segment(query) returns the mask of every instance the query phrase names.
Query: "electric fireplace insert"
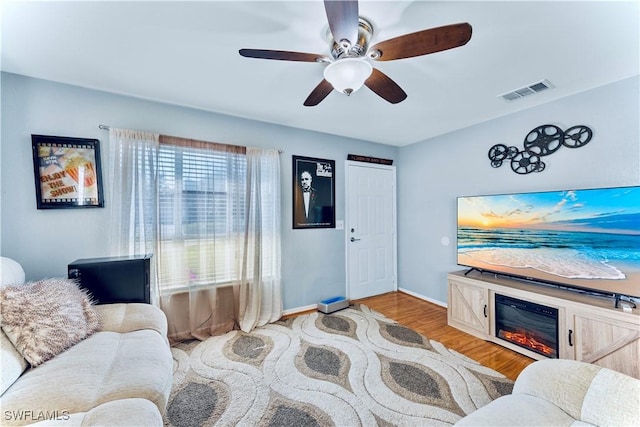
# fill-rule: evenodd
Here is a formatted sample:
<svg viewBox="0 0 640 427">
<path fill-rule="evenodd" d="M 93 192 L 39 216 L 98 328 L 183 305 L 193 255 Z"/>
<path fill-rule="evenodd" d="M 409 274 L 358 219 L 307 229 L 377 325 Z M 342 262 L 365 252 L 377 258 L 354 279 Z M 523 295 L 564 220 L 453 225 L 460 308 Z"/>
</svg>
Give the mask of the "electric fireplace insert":
<svg viewBox="0 0 640 427">
<path fill-rule="evenodd" d="M 549 358 L 558 358 L 558 309 L 498 294 L 495 294 L 495 333 L 496 337 Z"/>
</svg>

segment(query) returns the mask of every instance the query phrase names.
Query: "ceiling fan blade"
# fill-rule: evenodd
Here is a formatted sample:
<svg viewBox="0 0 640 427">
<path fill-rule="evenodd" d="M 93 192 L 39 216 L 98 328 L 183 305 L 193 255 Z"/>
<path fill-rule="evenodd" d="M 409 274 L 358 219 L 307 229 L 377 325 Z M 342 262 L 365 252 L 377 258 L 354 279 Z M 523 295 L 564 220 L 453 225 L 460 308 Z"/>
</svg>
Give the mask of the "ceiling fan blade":
<svg viewBox="0 0 640 427">
<path fill-rule="evenodd" d="M 321 62 L 330 61 L 330 59 L 323 55 L 309 53 L 275 50 L 253 49 L 240 49 L 239 52 L 241 56 L 251 58 L 281 60 L 308 62 Z"/>
<path fill-rule="evenodd" d="M 383 73 L 375 68 L 374 67 L 371 75 L 365 82 L 366 86 L 382 98 L 393 104 L 397 104 L 407 98 L 407 94 L 393 80 Z"/>
<path fill-rule="evenodd" d="M 304 106 L 315 106 L 319 104 L 323 100 L 333 91 L 333 87 L 327 80 L 323 79 L 314 89 L 307 98 L 304 102 Z"/>
<path fill-rule="evenodd" d="M 335 41 L 339 42 L 344 39 L 348 40 L 352 44 L 357 43 L 359 21 L 358 0 L 324 0 L 324 4 L 330 30 Z"/>
<path fill-rule="evenodd" d="M 472 28 L 470 24 L 466 23 L 460 23 L 419 31 L 394 38 L 375 44 L 370 50 L 372 59 L 383 61 L 393 60 L 407 58 L 429 54 L 454 48 L 465 45 L 470 39 L 472 34 Z"/>
</svg>

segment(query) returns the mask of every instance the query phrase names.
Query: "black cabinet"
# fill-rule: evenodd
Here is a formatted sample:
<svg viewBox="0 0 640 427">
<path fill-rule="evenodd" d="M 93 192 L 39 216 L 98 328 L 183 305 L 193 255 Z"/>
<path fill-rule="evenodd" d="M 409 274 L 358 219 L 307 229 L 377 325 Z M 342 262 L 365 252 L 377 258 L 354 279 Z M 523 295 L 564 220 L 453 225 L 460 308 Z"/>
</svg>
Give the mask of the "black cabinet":
<svg viewBox="0 0 640 427">
<path fill-rule="evenodd" d="M 152 255 L 109 257 L 101 258 L 79 259 L 68 265 L 68 278 L 78 280 L 80 286 L 88 290 L 92 295 L 97 304 L 122 303 L 150 303 L 150 259 Z"/>
</svg>

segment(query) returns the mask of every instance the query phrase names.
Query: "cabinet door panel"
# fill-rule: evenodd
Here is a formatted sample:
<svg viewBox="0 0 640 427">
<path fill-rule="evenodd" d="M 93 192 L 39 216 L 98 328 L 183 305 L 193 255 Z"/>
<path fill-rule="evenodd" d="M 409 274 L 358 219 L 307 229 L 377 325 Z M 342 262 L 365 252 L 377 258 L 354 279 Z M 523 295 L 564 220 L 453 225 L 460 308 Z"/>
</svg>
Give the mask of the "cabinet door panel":
<svg viewBox="0 0 640 427">
<path fill-rule="evenodd" d="M 480 332 L 482 336 L 486 335 L 489 331 L 488 324 L 488 290 L 485 288 L 455 281 L 449 281 L 449 296 L 448 309 L 449 323 L 468 330 Z"/>
<path fill-rule="evenodd" d="M 576 360 L 584 361 L 625 373 L 636 378 L 640 378 L 640 370 L 638 361 L 640 360 L 640 333 L 638 325 L 629 324 L 577 312 L 574 316 L 575 356 Z"/>
</svg>

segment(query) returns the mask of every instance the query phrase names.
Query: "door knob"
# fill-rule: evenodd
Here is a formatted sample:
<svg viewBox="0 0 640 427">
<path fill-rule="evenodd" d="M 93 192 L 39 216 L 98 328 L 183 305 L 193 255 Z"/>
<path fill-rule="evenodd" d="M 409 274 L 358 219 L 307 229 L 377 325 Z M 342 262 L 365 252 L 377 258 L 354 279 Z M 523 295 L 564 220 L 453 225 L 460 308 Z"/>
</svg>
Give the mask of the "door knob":
<svg viewBox="0 0 640 427">
<path fill-rule="evenodd" d="M 351 237 L 350 240 L 351 242 L 355 242 L 360 240 L 362 239 L 357 239 L 353 237 Z"/>
</svg>

